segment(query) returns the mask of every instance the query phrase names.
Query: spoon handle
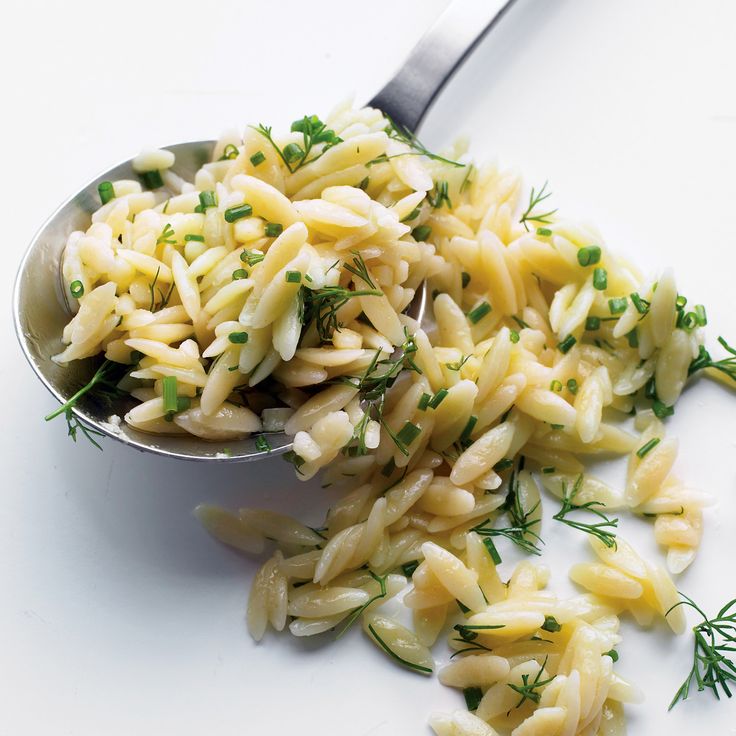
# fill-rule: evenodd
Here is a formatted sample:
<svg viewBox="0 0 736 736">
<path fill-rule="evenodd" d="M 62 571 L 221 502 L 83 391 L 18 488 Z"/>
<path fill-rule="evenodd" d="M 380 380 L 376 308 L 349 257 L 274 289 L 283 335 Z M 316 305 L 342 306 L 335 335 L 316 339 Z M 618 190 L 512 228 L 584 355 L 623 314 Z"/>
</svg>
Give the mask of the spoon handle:
<svg viewBox="0 0 736 736">
<path fill-rule="evenodd" d="M 416 131 L 430 106 L 440 91 L 472 50 L 512 4 L 515 0 L 454 0 L 420 40 L 396 74 L 376 95 L 368 104 L 379 109 L 392 118 L 394 122 L 412 132 Z"/>
</svg>

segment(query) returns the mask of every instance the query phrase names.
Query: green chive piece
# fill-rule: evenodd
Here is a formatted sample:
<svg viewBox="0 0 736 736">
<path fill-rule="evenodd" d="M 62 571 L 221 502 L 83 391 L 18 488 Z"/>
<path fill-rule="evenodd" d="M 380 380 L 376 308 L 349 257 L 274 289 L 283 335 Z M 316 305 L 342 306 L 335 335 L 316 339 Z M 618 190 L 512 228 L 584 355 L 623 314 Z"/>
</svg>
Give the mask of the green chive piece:
<svg viewBox="0 0 736 736">
<path fill-rule="evenodd" d="M 552 230 L 548 228 L 540 227 L 536 230 L 537 235 L 539 235 L 545 237 L 550 237 L 552 234 Z"/>
<path fill-rule="evenodd" d="M 607 287 L 608 283 L 607 276 L 607 270 L 601 267 L 595 267 L 593 275 L 593 285 L 595 289 L 601 291 L 605 291 Z"/>
<path fill-rule="evenodd" d="M 364 191 L 366 190 L 369 184 L 369 178 L 370 177 L 366 176 L 359 182 L 358 187 L 360 189 Z"/>
<path fill-rule="evenodd" d="M 626 297 L 619 297 L 615 298 L 608 299 L 609 310 L 612 315 L 621 314 L 626 311 L 627 307 L 628 301 Z"/>
<path fill-rule="evenodd" d="M 618 652 L 614 649 L 613 649 L 606 652 L 605 652 L 603 656 L 608 656 L 613 660 L 611 661 L 616 662 L 619 660 L 619 656 Z"/>
<path fill-rule="evenodd" d="M 421 429 L 411 422 L 407 421 L 403 427 L 399 431 L 396 436 L 397 438 L 403 445 L 408 446 L 421 434 Z"/>
<path fill-rule="evenodd" d="M 233 332 L 228 335 L 229 341 L 234 344 L 244 344 L 248 342 L 248 333 L 243 331 L 244 332 Z"/>
<path fill-rule="evenodd" d="M 179 396 L 177 399 L 177 408 L 176 413 L 180 413 L 189 409 L 191 405 L 191 400 L 189 397 Z"/>
<path fill-rule="evenodd" d="M 482 691 L 480 687 L 469 687 L 462 690 L 468 711 L 476 711 L 478 708 L 483 696 Z"/>
<path fill-rule="evenodd" d="M 456 599 L 456 603 L 461 612 L 465 614 L 469 612 L 470 608 L 464 605 L 461 601 L 457 600 Z"/>
<path fill-rule="evenodd" d="M 205 242 L 205 239 L 203 235 L 191 234 L 185 234 L 184 237 L 184 241 L 187 242 L 193 241 L 198 242 Z"/>
<path fill-rule="evenodd" d="M 176 376 L 164 376 L 162 380 L 163 390 L 163 408 L 166 413 L 172 412 L 175 413 L 178 407 L 177 396 L 177 380 Z"/>
<path fill-rule="evenodd" d="M 256 438 L 255 443 L 256 449 L 262 452 L 270 452 L 272 448 L 269 443 L 265 436 L 260 435 Z"/>
<path fill-rule="evenodd" d="M 401 220 L 402 223 L 409 222 L 415 219 L 419 216 L 420 212 L 420 208 L 416 207 L 407 215 L 403 218 Z"/>
<path fill-rule="evenodd" d="M 155 189 L 159 188 L 163 186 L 163 181 L 160 173 L 157 169 L 153 171 L 145 172 L 140 175 L 145 185 L 150 189 Z"/>
<path fill-rule="evenodd" d="M 630 332 L 626 334 L 629 346 L 636 349 L 639 345 L 637 328 L 635 326 Z"/>
<path fill-rule="evenodd" d="M 568 390 L 574 395 L 578 392 L 578 384 L 576 379 L 572 378 L 567 381 L 566 385 Z"/>
<path fill-rule="evenodd" d="M 657 398 L 655 378 L 653 375 L 647 382 L 644 389 L 645 397 L 653 400 Z"/>
<path fill-rule="evenodd" d="M 217 198 L 215 192 L 210 190 L 199 192 L 199 197 L 200 205 L 203 211 L 208 208 L 217 206 Z"/>
<path fill-rule="evenodd" d="M 71 295 L 76 299 L 81 298 L 84 294 L 84 287 L 83 283 L 79 280 L 75 280 L 71 282 L 69 287 Z"/>
<path fill-rule="evenodd" d="M 655 436 L 636 451 L 636 455 L 641 459 L 642 459 L 655 447 L 660 443 L 661 439 Z"/>
<path fill-rule="evenodd" d="M 240 256 L 240 260 L 245 263 L 252 267 L 257 264 L 264 260 L 265 256 L 264 254 L 257 253 L 252 251 L 244 250 Z"/>
<path fill-rule="evenodd" d="M 250 161 L 253 166 L 256 167 L 265 161 L 266 158 L 263 152 L 259 150 L 254 154 L 250 157 Z"/>
<path fill-rule="evenodd" d="M 459 441 L 462 443 L 470 439 L 471 434 L 478 420 L 478 417 L 474 415 L 471 415 L 462 432 L 460 436 Z"/>
<path fill-rule="evenodd" d="M 102 181 L 98 186 L 98 192 L 102 205 L 106 204 L 110 201 L 115 197 L 113 184 L 109 181 Z"/>
<path fill-rule="evenodd" d="M 560 631 L 562 627 L 559 623 L 554 616 L 547 615 L 541 628 L 541 629 L 552 633 Z"/>
<path fill-rule="evenodd" d="M 550 425 L 553 430 L 560 430 L 564 429 L 564 426 L 565 425 L 552 423 Z"/>
<path fill-rule="evenodd" d="M 415 560 L 405 563 L 401 567 L 402 571 L 407 578 L 411 578 L 414 572 L 419 565 L 419 562 L 416 560 Z"/>
<path fill-rule="evenodd" d="M 561 392 L 563 388 L 561 381 L 554 379 L 550 384 L 550 391 L 557 392 Z"/>
<path fill-rule="evenodd" d="M 475 307 L 469 312 L 467 316 L 472 324 L 476 324 L 484 317 L 492 311 L 492 307 L 487 301 L 483 301 L 483 302 Z"/>
<path fill-rule="evenodd" d="M 707 316 L 705 308 L 702 304 L 699 304 L 694 306 L 694 313 L 696 317 L 697 323 L 699 326 L 703 326 L 707 325 Z"/>
<path fill-rule="evenodd" d="M 573 335 L 569 335 L 557 345 L 558 349 L 565 355 L 576 343 L 576 339 Z"/>
<path fill-rule="evenodd" d="M 430 403 L 431 399 L 431 395 L 427 393 L 423 393 L 419 400 L 418 407 L 419 410 L 426 411 Z"/>
<path fill-rule="evenodd" d="M 655 415 L 656 416 L 661 419 L 674 415 L 674 407 L 668 406 L 656 398 L 653 402 L 652 408 Z"/>
<path fill-rule="evenodd" d="M 545 466 L 541 469 L 543 474 L 553 474 L 556 470 L 557 469 L 553 466 Z"/>
<path fill-rule="evenodd" d="M 429 403 L 429 407 L 433 409 L 437 408 L 448 394 L 448 390 L 443 388 L 436 393 Z"/>
<path fill-rule="evenodd" d="M 518 331 L 514 330 L 510 330 L 509 336 L 512 343 L 518 343 L 520 340 L 520 335 Z"/>
<path fill-rule="evenodd" d="M 482 541 L 488 552 L 494 564 L 498 565 L 502 563 L 502 559 L 491 537 L 484 537 Z"/>
<path fill-rule="evenodd" d="M 590 316 L 586 318 L 585 327 L 585 331 L 595 331 L 599 329 L 601 324 L 600 317 Z"/>
<path fill-rule="evenodd" d="M 493 468 L 494 472 L 500 473 L 509 468 L 513 466 L 513 460 L 507 458 L 503 458 L 494 465 Z"/>
<path fill-rule="evenodd" d="M 643 299 L 641 297 L 637 292 L 630 293 L 630 297 L 638 313 L 643 315 L 646 314 L 649 308 L 649 304 Z"/>
<path fill-rule="evenodd" d="M 233 223 L 248 216 L 252 215 L 252 206 L 246 203 L 241 205 L 226 209 L 224 215 L 226 222 Z"/>
<path fill-rule="evenodd" d="M 283 225 L 279 223 L 270 223 L 270 222 L 265 225 L 265 235 L 272 238 L 277 237 L 282 233 L 283 229 Z"/>
<path fill-rule="evenodd" d="M 412 230 L 412 235 L 416 241 L 426 241 L 430 237 L 431 233 L 431 227 L 427 225 L 422 225 L 417 227 Z"/>
<path fill-rule="evenodd" d="M 285 275 L 285 279 L 287 283 L 301 283 L 302 277 L 302 273 L 299 271 L 287 271 Z"/>
<path fill-rule="evenodd" d="M 471 280 L 471 278 L 470 274 L 466 272 L 462 272 L 461 276 L 462 288 L 466 288 L 469 284 Z"/>
<path fill-rule="evenodd" d="M 249 275 L 248 271 L 242 268 L 238 268 L 232 272 L 232 280 L 238 280 L 247 279 Z"/>
<path fill-rule="evenodd" d="M 291 143 L 283 148 L 282 153 L 286 162 L 290 164 L 300 160 L 304 158 L 305 154 L 304 150 L 297 143 Z"/>
<path fill-rule="evenodd" d="M 598 263 L 601 257 L 601 248 L 595 244 L 578 249 L 577 258 L 579 264 L 584 267 Z"/>
<path fill-rule="evenodd" d="M 687 304 L 688 300 L 687 299 L 684 295 L 678 295 L 676 301 L 676 308 L 680 310 L 684 309 L 684 308 Z M 653 288 L 653 292 L 657 289 Z"/>
</svg>

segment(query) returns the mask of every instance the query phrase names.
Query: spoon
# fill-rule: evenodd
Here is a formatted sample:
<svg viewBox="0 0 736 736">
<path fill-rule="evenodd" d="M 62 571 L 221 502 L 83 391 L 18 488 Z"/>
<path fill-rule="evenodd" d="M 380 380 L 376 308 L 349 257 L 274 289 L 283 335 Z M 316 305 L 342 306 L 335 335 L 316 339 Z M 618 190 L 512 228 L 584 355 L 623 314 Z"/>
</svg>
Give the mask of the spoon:
<svg viewBox="0 0 736 736">
<path fill-rule="evenodd" d="M 66 367 L 59 366 L 49 358 L 60 350 L 62 330 L 71 316 L 60 276 L 62 254 L 69 233 L 89 228 L 91 214 L 99 207 L 97 187 L 101 181 L 137 178 L 130 159 L 102 173 L 57 209 L 34 237 L 21 263 L 15 284 L 13 299 L 14 324 L 23 353 L 40 380 L 59 402 L 64 403 L 89 381 L 99 365 L 99 357 L 73 361 Z M 483 37 L 515 0 L 455 0 L 420 40 L 396 74 L 367 105 L 381 110 L 408 131 L 415 132 L 439 92 Z M 266 433 L 270 451 L 259 449 L 254 436 L 238 441 L 211 442 L 184 435 L 165 436 L 140 432 L 125 424 L 109 422 L 112 415 L 122 417 L 136 402 L 131 398 L 116 399 L 111 406 L 103 406 L 85 396 L 81 398 L 72 410 L 77 419 L 93 430 L 114 438 L 136 449 L 170 457 L 191 460 L 240 462 L 283 453 L 291 448 L 291 438 L 282 432 Z M 186 180 L 192 181 L 197 170 L 211 159 L 214 140 L 182 143 L 166 146 L 176 157 L 175 172 Z M 424 312 L 427 290 L 421 287 L 407 311 L 419 322 Z"/>
</svg>

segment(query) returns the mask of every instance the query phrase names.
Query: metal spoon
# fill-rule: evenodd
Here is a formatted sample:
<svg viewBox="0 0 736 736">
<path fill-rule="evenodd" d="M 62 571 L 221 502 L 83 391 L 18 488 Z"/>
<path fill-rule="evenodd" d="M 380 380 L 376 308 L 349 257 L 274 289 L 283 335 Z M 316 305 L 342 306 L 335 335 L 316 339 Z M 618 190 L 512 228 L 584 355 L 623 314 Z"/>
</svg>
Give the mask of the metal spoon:
<svg viewBox="0 0 736 736">
<path fill-rule="evenodd" d="M 101 181 L 136 178 L 131 159 L 102 173 L 54 212 L 33 239 L 21 263 L 15 284 L 13 299 L 14 323 L 21 348 L 37 376 L 59 402 L 64 403 L 82 386 L 88 382 L 99 365 L 99 358 L 75 361 L 63 368 L 49 358 L 60 351 L 62 331 L 70 316 L 60 275 L 61 256 L 68 236 L 73 230 L 87 230 L 92 213 L 99 207 L 97 187 Z M 422 38 L 394 77 L 368 104 L 385 112 L 397 123 L 410 131 L 416 131 L 430 106 L 442 88 L 477 44 L 515 0 L 455 0 Z M 83 396 L 73 409 L 74 415 L 89 427 L 139 450 L 188 460 L 240 462 L 282 453 L 291 448 L 291 439 L 282 432 L 266 434 L 270 451 L 258 449 L 255 436 L 239 441 L 210 442 L 183 435 L 164 436 L 140 432 L 121 422 L 118 426 L 108 422 L 111 415 L 123 416 L 134 404 L 133 400 L 120 399 L 107 408 Z M 214 141 L 196 141 L 165 146 L 176 155 L 175 172 L 187 180 L 193 180 L 195 172 L 210 159 Z M 424 309 L 426 294 L 422 287 L 410 306 L 409 313 L 420 322 Z"/>
</svg>

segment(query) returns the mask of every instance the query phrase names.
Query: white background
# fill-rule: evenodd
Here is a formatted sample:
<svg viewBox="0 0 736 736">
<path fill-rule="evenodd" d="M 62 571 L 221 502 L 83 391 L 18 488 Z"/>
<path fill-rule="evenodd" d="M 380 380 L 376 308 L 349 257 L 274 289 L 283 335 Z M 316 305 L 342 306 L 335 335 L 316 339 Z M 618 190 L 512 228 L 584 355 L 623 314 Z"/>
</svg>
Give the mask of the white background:
<svg viewBox="0 0 736 736">
<path fill-rule="evenodd" d="M 214 543 L 198 527 L 190 511 L 200 501 L 287 509 L 317 523 L 328 503 L 315 485 L 300 485 L 280 459 L 255 465 L 204 467 L 137 454 L 106 440 L 104 453 L 66 440 L 63 419 L 45 426 L 42 418 L 54 405 L 22 359 L 10 326 L 11 277 L 25 247 L 48 213 L 95 174 L 144 146 L 213 137 L 224 129 L 261 121 L 280 127 L 305 113 L 324 113 L 347 95 L 369 100 L 444 6 L 444 0 L 297 3 L 208 0 L 47 3 L 27 0 L 4 12 L 0 57 L 5 103 L 0 124 L 5 142 L 2 178 L 3 248 L 0 383 L 4 387 L 0 519 L 0 734 L 29 734 L 297 734 L 347 736 L 425 734 L 428 710 L 460 706 L 459 694 L 393 666 L 356 631 L 339 642 L 298 642 L 273 635 L 255 647 L 244 629 L 244 607 L 254 563 Z M 442 95 L 425 123 L 422 136 L 430 147 L 442 146 L 460 133 L 472 136 L 474 154 L 522 167 L 532 185 L 549 178 L 557 206 L 599 223 L 609 242 L 654 274 L 667 264 L 676 267 L 681 293 L 709 307 L 711 347 L 718 333 L 736 339 L 734 300 L 736 168 L 736 2 L 677 0 L 520 0 Z M 736 595 L 733 548 L 736 531 L 736 396 L 702 380 L 688 389 L 668 427 L 682 439 L 678 471 L 687 481 L 714 494 L 720 503 L 708 512 L 702 555 L 678 584 L 711 611 Z M 630 734 L 736 734 L 736 699 L 719 703 L 701 693 L 668 715 L 665 707 L 689 667 L 689 640 L 642 632 L 627 623 L 618 669 L 647 690 L 647 704 L 630 708 Z M 568 564 L 586 555 L 584 540 L 545 523 L 553 570 L 552 586 L 565 593 Z M 624 519 L 623 528 L 647 554 L 658 555 L 648 527 Z"/>
</svg>

